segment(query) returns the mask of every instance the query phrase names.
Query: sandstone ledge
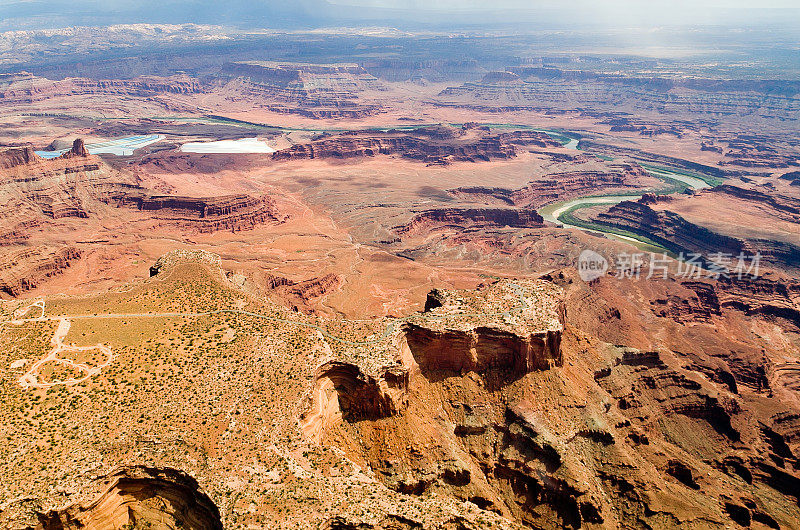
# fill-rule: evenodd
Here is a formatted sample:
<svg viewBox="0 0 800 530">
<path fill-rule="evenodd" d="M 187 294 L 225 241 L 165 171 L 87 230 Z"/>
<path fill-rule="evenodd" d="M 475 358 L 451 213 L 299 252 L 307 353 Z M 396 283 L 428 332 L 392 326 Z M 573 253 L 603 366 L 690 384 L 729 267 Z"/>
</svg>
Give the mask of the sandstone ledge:
<svg viewBox="0 0 800 530">
<path fill-rule="evenodd" d="M 535 370 L 545 370 L 562 364 L 561 343 L 564 315 L 561 289 L 550 282 L 539 280 L 502 280 L 477 290 L 434 290 L 429 294 L 425 312 L 398 321 L 387 320 L 385 337 L 372 342 L 352 343 L 334 353 L 317 368 L 312 389 L 300 421 L 305 437 L 320 443 L 330 429 L 345 421 L 350 423 L 391 417 L 403 413 L 407 406 L 411 378 L 475 372 L 482 375 L 491 372 L 504 380 L 513 380 Z"/>
<path fill-rule="evenodd" d="M 219 509 L 207 495 L 200 490 L 196 480 L 182 471 L 168 468 L 159 469 L 142 466 L 119 467 L 107 475 L 96 480 L 94 486 L 104 491 L 89 504 L 76 504 L 40 515 L 39 530 L 64 530 L 88 528 L 150 528 L 154 529 L 180 528 L 200 530 L 222 530 L 222 524 Z"/>
</svg>

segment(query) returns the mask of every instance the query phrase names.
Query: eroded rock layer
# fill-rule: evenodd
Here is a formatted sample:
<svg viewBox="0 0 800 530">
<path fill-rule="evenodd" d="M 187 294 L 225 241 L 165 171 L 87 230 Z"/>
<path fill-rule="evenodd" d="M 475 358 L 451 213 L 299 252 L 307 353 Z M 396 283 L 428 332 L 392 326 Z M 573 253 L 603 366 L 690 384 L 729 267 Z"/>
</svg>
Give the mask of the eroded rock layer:
<svg viewBox="0 0 800 530">
<path fill-rule="evenodd" d="M 410 235 L 429 232 L 438 228 L 500 227 L 535 228 L 545 226 L 542 218 L 535 210 L 504 208 L 484 208 L 466 209 L 451 208 L 429 210 L 416 214 L 409 223 L 395 228 L 396 232 L 402 235 L 406 234 Z"/>
<path fill-rule="evenodd" d="M 425 128 L 408 133 L 390 131 L 386 133 L 361 133 L 345 134 L 304 144 L 298 144 L 273 154 L 274 160 L 329 159 L 340 159 L 394 154 L 410 159 L 433 164 L 443 164 L 460 161 L 473 162 L 512 158 L 516 156 L 518 146 L 528 146 L 551 147 L 560 145 L 545 134 L 532 131 L 520 131 L 495 135 L 485 135 L 478 138 L 461 139 L 428 134 Z"/>
<path fill-rule="evenodd" d="M 211 232 L 219 230 L 236 230 L 248 229 L 265 222 L 275 222 L 279 220 L 274 201 L 267 197 L 255 197 L 243 194 L 215 197 L 206 197 L 155 196 L 138 193 L 128 193 L 124 192 L 107 196 L 100 199 L 120 207 L 132 207 L 144 212 L 152 212 L 156 218 L 181 223 L 197 229 L 201 232 Z"/>
<path fill-rule="evenodd" d="M 304 435 L 309 439 L 321 442 L 325 434 L 343 422 L 356 422 L 364 420 L 377 420 L 395 415 L 404 410 L 407 404 L 408 378 L 408 370 L 401 366 L 386 365 L 382 367 L 373 374 L 365 374 L 360 367 L 352 363 L 337 361 L 329 361 L 318 368 L 315 377 L 314 390 L 309 408 L 300 419 Z"/>
<path fill-rule="evenodd" d="M 0 258 L 0 290 L 11 296 L 18 296 L 26 291 L 34 288 L 47 279 L 60 273 L 81 257 L 81 252 L 73 247 L 52 248 L 48 247 L 30 247 L 26 246 L 3 254 Z"/>
<path fill-rule="evenodd" d="M 342 285 L 342 279 L 338 274 L 330 273 L 323 276 L 300 281 L 296 281 L 282 276 L 267 274 L 264 282 L 267 289 L 277 298 L 283 300 L 296 310 L 313 311 L 317 303 Z"/>
<path fill-rule="evenodd" d="M 449 190 L 450 194 L 460 199 L 476 202 L 496 203 L 514 205 L 520 207 L 539 207 L 545 204 L 561 200 L 566 200 L 595 193 L 600 189 L 609 190 L 617 189 L 621 190 L 640 187 L 641 179 L 649 177 L 648 173 L 636 163 L 612 164 L 613 171 L 576 171 L 552 173 L 519 189 L 475 187 L 463 187 Z"/>
<path fill-rule="evenodd" d="M 175 469 L 160 469 L 136 466 L 116 470 L 98 480 L 97 487 L 106 489 L 92 502 L 85 505 L 70 506 L 62 510 L 52 511 L 40 516 L 39 530 L 98 530 L 112 528 L 146 528 L 154 530 L 165 530 L 179 528 L 190 530 L 223 530 L 219 510 L 210 498 L 201 491 L 196 481 L 190 476 Z"/>
<path fill-rule="evenodd" d="M 750 256 L 760 254 L 765 260 L 779 266 L 795 269 L 800 265 L 800 247 L 791 243 L 771 240 L 739 238 L 724 235 L 690 222 L 678 214 L 665 210 L 653 210 L 645 201 L 624 201 L 597 215 L 596 221 L 644 236 L 662 245 L 676 254 L 699 254 L 707 257 L 721 254 L 733 256 L 745 255 Z"/>
<path fill-rule="evenodd" d="M 791 387 L 791 367 L 780 364 L 767 369 L 743 352 L 715 365 L 712 358 L 663 350 L 640 350 L 601 342 L 568 324 L 566 328 L 526 328 L 516 311 L 525 307 L 548 308 L 552 319 L 581 325 L 583 312 L 605 337 L 637 336 L 621 309 L 609 307 L 604 319 L 606 281 L 593 288 L 562 273 L 548 278 L 567 289 L 566 307 L 522 284 L 522 295 L 514 293 L 513 283 L 497 284 L 480 296 L 436 290 L 429 295 L 425 313 L 405 324 L 394 343 L 406 372 L 405 407 L 378 414 L 360 415 L 325 425 L 321 443 L 336 444 L 356 461 L 368 464 L 388 487 L 408 495 L 444 492 L 534 528 L 718 526 L 754 521 L 772 528 L 784 527 L 794 517 L 796 500 L 796 456 L 800 441 L 797 414 L 787 411 L 753 423 L 750 416 L 763 405 L 757 395 Z M 670 283 L 663 286 L 680 298 L 684 288 L 698 292 L 696 306 L 708 321 L 745 310 L 747 317 L 789 318 L 797 304 L 795 289 L 766 278 L 760 285 L 742 280 Z M 367 388 L 351 366 L 348 381 L 338 389 Z M 371 396 L 363 405 L 379 403 L 375 393 L 351 390 L 349 396 Z M 706 455 L 701 462 L 692 456 L 697 450 Z M 476 318 L 479 299 L 485 312 Z M 675 322 L 689 322 L 686 314 Z"/>
<path fill-rule="evenodd" d="M 38 156 L 31 147 L 26 147 L 22 148 L 14 148 L 3 151 L 0 155 L 0 169 L 9 169 L 17 166 L 30 164 L 41 161 L 41 157 Z"/>
<path fill-rule="evenodd" d="M 259 224 L 280 221 L 273 199 L 266 196 L 257 197 L 245 194 L 211 197 L 189 197 L 157 195 L 139 184 L 135 177 L 118 172 L 103 164 L 98 158 L 89 155 L 82 140 L 77 139 L 72 148 L 56 159 L 45 160 L 23 149 L 6 151 L 2 156 L 6 167 L 0 178 L 0 200 L 6 200 L 6 206 L 16 209 L 15 223 L 7 228 L 8 239 L 24 239 L 23 227 L 36 225 L 39 219 L 86 218 L 99 215 L 104 205 L 134 208 L 153 217 L 203 232 L 250 229 Z M 19 216 L 28 218 L 19 224 Z"/>
<path fill-rule="evenodd" d="M 82 78 L 67 78 L 57 82 L 23 73 L 16 76 L 7 83 L 0 83 L 0 100 L 6 104 L 31 104 L 59 97 L 89 95 L 115 95 L 149 97 L 164 93 L 191 94 L 201 92 L 199 81 L 186 76 L 158 77 L 146 76 L 125 80 L 94 80 Z"/>
</svg>

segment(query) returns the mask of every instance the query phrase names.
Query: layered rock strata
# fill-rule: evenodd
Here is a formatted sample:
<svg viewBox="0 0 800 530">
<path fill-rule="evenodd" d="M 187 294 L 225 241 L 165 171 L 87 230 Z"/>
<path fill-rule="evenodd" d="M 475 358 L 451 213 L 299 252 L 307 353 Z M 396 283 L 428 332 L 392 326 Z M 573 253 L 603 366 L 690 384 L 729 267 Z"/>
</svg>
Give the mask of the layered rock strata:
<svg viewBox="0 0 800 530">
<path fill-rule="evenodd" d="M 154 196 L 145 194 L 140 191 L 136 193 L 127 193 L 110 194 L 100 199 L 118 207 L 132 207 L 144 212 L 152 212 L 155 218 L 182 224 L 202 232 L 212 232 L 220 230 L 230 230 L 235 231 L 252 228 L 261 223 L 279 221 L 278 214 L 273 200 L 268 197 L 255 197 L 243 194 L 213 197 Z"/>
</svg>

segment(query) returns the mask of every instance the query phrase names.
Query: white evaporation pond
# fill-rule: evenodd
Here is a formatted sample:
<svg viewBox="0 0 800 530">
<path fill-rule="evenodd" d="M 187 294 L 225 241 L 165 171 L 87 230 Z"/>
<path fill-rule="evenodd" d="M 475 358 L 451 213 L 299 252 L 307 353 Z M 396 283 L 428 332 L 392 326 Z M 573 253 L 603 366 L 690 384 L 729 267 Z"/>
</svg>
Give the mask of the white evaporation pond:
<svg viewBox="0 0 800 530">
<path fill-rule="evenodd" d="M 276 151 L 264 142 L 254 138 L 245 138 L 237 140 L 226 140 L 207 142 L 194 142 L 183 144 L 180 149 L 181 152 L 192 153 L 218 154 L 221 153 L 272 153 Z"/>
</svg>

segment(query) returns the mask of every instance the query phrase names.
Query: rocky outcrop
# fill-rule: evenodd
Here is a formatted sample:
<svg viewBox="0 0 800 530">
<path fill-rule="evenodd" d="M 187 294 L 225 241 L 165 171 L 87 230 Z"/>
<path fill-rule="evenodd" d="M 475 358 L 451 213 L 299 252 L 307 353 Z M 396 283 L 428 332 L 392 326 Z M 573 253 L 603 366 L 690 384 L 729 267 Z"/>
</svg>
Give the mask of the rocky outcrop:
<svg viewBox="0 0 800 530">
<path fill-rule="evenodd" d="M 339 288 L 344 281 L 338 274 L 330 273 L 322 276 L 300 281 L 296 281 L 282 276 L 268 274 L 263 283 L 275 298 L 284 302 L 294 310 L 308 312 L 315 311 L 320 301 Z"/>
<path fill-rule="evenodd" d="M 267 278 L 270 289 L 279 289 L 286 287 L 286 291 L 290 293 L 306 299 L 323 296 L 341 284 L 341 278 L 337 275 L 332 273 L 324 276 L 298 282 L 284 277 L 271 275 Z"/>
<path fill-rule="evenodd" d="M 68 217 L 86 218 L 103 203 L 119 207 L 135 208 L 157 218 L 182 224 L 202 232 L 250 229 L 259 224 L 279 220 L 274 201 L 268 197 L 255 197 L 243 194 L 214 197 L 188 197 L 153 195 L 147 190 L 129 181 L 97 163 L 86 163 L 87 158 L 91 160 L 81 139 L 77 139 L 70 150 L 57 159 L 48 161 L 34 161 L 24 166 L 19 165 L 12 168 L 0 186 L 23 196 L 40 210 L 43 216 L 53 219 Z"/>
<path fill-rule="evenodd" d="M 584 195 L 588 193 L 595 193 L 599 189 L 619 189 L 634 188 L 640 185 L 639 179 L 648 177 L 646 171 L 638 165 L 639 164 L 623 164 L 618 166 L 618 171 L 611 172 L 589 171 L 581 171 L 549 174 L 546 178 L 530 183 L 527 187 L 514 191 L 513 198 L 515 204 L 537 206 L 560 200 L 566 200 Z"/>
<path fill-rule="evenodd" d="M 562 147 L 562 144 L 546 133 L 532 130 L 521 130 L 499 134 L 497 137 L 500 141 L 511 145 L 532 146 L 542 148 L 555 148 Z"/>
<path fill-rule="evenodd" d="M 407 364 L 412 361 L 424 373 L 436 372 L 461 374 L 472 371 L 481 374 L 493 372 L 516 378 L 535 370 L 545 370 L 562 364 L 561 335 L 563 328 L 563 307 L 559 305 L 557 287 L 542 283 L 521 287 L 510 282 L 501 282 L 476 294 L 465 291 L 435 290 L 429 294 L 424 315 L 420 318 L 411 320 L 404 325 L 400 347 Z M 526 295 L 526 288 L 535 290 L 537 307 L 531 307 Z M 502 314 L 508 315 L 501 319 L 497 317 Z"/>
<path fill-rule="evenodd" d="M 15 160 L 0 171 L 0 200 L 10 201 L 16 203 L 15 209 L 23 211 L 32 208 L 39 211 L 42 216 L 53 219 L 68 217 L 87 217 L 90 209 L 86 202 L 90 200 L 92 188 L 101 189 L 109 183 L 109 175 L 100 173 L 100 164 L 86 152 L 82 140 L 75 140 L 73 148 L 60 157 L 52 160 L 45 160 L 32 153 L 20 153 L 13 150 L 0 154 L 0 159 Z"/>
<path fill-rule="evenodd" d="M 656 204 L 673 202 L 675 199 L 675 197 L 671 195 L 658 195 L 654 193 L 645 193 L 639 200 L 638 202 L 645 205 L 654 205 Z"/>
<path fill-rule="evenodd" d="M 543 219 L 535 210 L 506 208 L 445 208 L 427 210 L 417 214 L 406 224 L 394 228 L 399 235 L 413 235 L 421 233 L 427 233 L 439 229 L 463 229 L 477 227 L 490 227 L 539 228 L 545 225 Z"/>
<path fill-rule="evenodd" d="M 340 286 L 343 280 L 337 275 L 332 273 L 318 278 L 314 278 L 300 282 L 293 282 L 288 285 L 287 293 L 295 296 L 304 302 L 308 302 L 313 299 L 323 297 Z"/>
<path fill-rule="evenodd" d="M 75 139 L 72 148 L 56 159 L 52 160 L 44 160 L 35 155 L 22 164 L 12 165 L 4 178 L 0 177 L 0 189 L 4 188 L 7 194 L 19 194 L 39 208 L 44 216 L 53 219 L 72 217 L 87 218 L 88 214 L 87 200 L 93 186 L 103 186 L 104 176 L 95 174 L 100 171 L 100 165 L 92 161 L 82 139 Z"/>
<path fill-rule="evenodd" d="M 313 80 L 324 79 L 328 86 L 339 84 L 343 87 L 354 87 L 358 81 L 364 84 L 364 88 L 381 86 L 377 79 L 369 74 L 363 67 L 354 63 L 317 64 L 261 61 L 226 63 L 222 69 L 223 73 L 238 77 L 245 77 L 256 81 L 275 86 L 299 88 L 307 87 L 306 83 L 314 86 Z M 320 90 L 324 89 L 326 85 L 321 85 Z"/>
<path fill-rule="evenodd" d="M 203 250 L 199 250 L 178 249 L 161 256 L 150 268 L 150 278 L 160 274 L 167 275 L 172 272 L 176 266 L 188 263 L 202 265 L 219 277 L 223 277 L 222 264 L 222 260 L 219 255 Z"/>
<path fill-rule="evenodd" d="M 408 403 L 410 386 L 416 377 L 454 377 L 468 372 L 506 384 L 533 371 L 549 369 L 562 364 L 561 344 L 563 309 L 560 303 L 560 290 L 552 284 L 540 281 L 501 281 L 477 291 L 434 290 L 429 295 L 425 312 L 408 318 L 401 326 L 389 326 L 382 338 L 367 343 L 345 342 L 344 351 L 319 366 L 315 372 L 313 388 L 300 421 L 305 437 L 320 443 L 328 439 L 337 439 L 336 433 L 343 422 L 352 425 L 363 424 L 404 415 Z M 401 490 L 413 490 L 416 486 L 404 485 Z"/>
<path fill-rule="evenodd" d="M 14 216 L 0 221 L 0 234 L 6 234 L 0 245 L 27 240 L 30 227 L 42 226 L 49 220 L 69 218 L 87 218 L 102 215 L 109 205 L 120 208 L 131 208 L 141 212 L 143 218 L 153 218 L 164 224 L 178 225 L 183 228 L 206 233 L 223 230 L 237 231 L 251 229 L 263 223 L 282 221 L 274 201 L 268 196 L 253 196 L 245 194 L 211 197 L 192 197 L 157 195 L 140 185 L 134 176 L 121 173 L 103 164 L 96 158 L 89 155 L 82 140 L 78 139 L 63 156 L 46 161 L 34 155 L 27 156 L 26 151 L 4 153 L 8 168 L 0 171 L 0 203 L 6 207 L 6 212 L 14 212 Z"/>
<path fill-rule="evenodd" d="M 511 332 L 489 328 L 476 328 L 470 331 L 450 330 L 434 330 L 424 326 L 409 324 L 404 327 L 404 334 L 407 347 L 423 372 L 439 371 L 458 373 L 470 372 L 483 373 L 493 370 L 515 374 L 524 374 L 534 370 L 548 369 L 553 366 L 560 365 L 562 361 L 560 350 L 560 331 L 550 330 L 521 336 Z"/>
<path fill-rule="evenodd" d="M 431 491 L 443 492 L 518 521 L 532 523 L 538 516 L 557 524 L 574 521 L 602 521 L 595 504 L 574 480 L 554 473 L 563 465 L 557 440 L 542 427 L 527 402 L 501 405 L 488 399 L 488 395 L 504 395 L 502 402 L 514 395 L 513 388 L 526 377 L 557 371 L 562 363 L 561 343 L 563 310 L 560 290 L 549 282 L 504 280 L 475 290 L 435 290 L 428 295 L 425 312 L 408 319 L 392 341 L 390 350 L 399 357 L 405 378 L 404 407 L 398 413 L 390 406 L 382 414 L 364 414 L 361 408 L 345 429 L 333 430 L 322 439 L 337 444 L 352 458 L 365 459 L 376 474 L 391 490 L 416 495 Z M 372 412 L 374 403 L 384 403 L 364 381 L 352 367 L 324 364 L 326 373 L 334 366 L 342 383 L 337 395 L 373 396 L 360 401 Z M 314 402 L 324 402 L 324 392 L 315 391 Z M 338 396 L 331 390 L 326 395 Z"/>
<path fill-rule="evenodd" d="M 69 246 L 60 248 L 36 247 L 24 247 L 5 253 L 0 259 L 0 291 L 12 296 L 18 296 L 28 290 L 35 288 L 46 279 L 59 274 L 80 258 L 81 252 L 77 249 Z"/>
<path fill-rule="evenodd" d="M 196 479 L 176 469 L 134 466 L 117 469 L 97 481 L 97 488 L 103 492 L 90 503 L 75 505 L 41 514 L 38 530 L 68 530 L 112 528 L 146 528 L 154 530 L 166 530 L 176 528 L 191 530 L 223 530 L 222 522 L 219 510 L 212 500 L 200 490 Z"/>
<path fill-rule="evenodd" d="M 397 136 L 380 138 L 340 138 L 321 141 L 310 144 L 300 144 L 273 154 L 273 159 L 278 160 L 313 159 L 336 159 L 398 154 L 402 157 L 431 164 L 439 164 L 454 161 L 466 161 L 473 162 L 477 160 L 487 161 L 492 158 L 512 158 L 516 152 L 511 146 L 503 146 L 498 140 L 458 146 L 430 143 L 422 139 L 409 136 Z"/>
<path fill-rule="evenodd" d="M 448 190 L 449 194 L 457 198 L 471 202 L 482 202 L 488 204 L 505 204 L 513 206 L 516 205 L 515 200 L 515 190 L 497 187 L 473 186 L 463 187 Z"/>
<path fill-rule="evenodd" d="M 224 83 L 223 90 L 236 92 L 248 97 L 264 100 L 266 106 L 270 111 L 283 114 L 295 114 L 319 119 L 344 118 L 356 119 L 382 112 L 380 105 L 366 104 L 358 102 L 358 93 L 364 91 L 383 91 L 387 88 L 377 79 L 357 64 L 314 64 L 260 61 L 226 63 L 223 67 L 221 79 Z"/>
<path fill-rule="evenodd" d="M 482 78 L 481 83 L 493 84 L 498 83 L 509 83 L 520 82 L 521 80 L 520 76 L 512 72 L 508 71 L 497 71 L 493 72 L 489 72 Z"/>
<path fill-rule="evenodd" d="M 85 158 L 89 156 L 89 153 L 85 147 L 84 140 L 79 138 L 74 140 L 73 144 L 70 150 L 67 151 L 60 157 L 64 159 L 77 158 Z"/>
</svg>

